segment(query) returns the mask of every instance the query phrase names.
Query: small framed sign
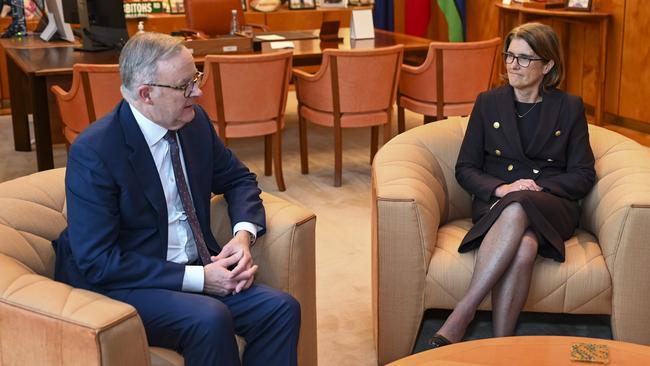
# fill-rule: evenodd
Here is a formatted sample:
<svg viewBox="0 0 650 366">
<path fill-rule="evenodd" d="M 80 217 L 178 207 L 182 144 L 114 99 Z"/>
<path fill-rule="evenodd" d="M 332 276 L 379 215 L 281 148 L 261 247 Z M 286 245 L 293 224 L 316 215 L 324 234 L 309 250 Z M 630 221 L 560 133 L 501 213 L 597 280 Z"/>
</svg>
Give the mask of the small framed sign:
<svg viewBox="0 0 650 366">
<path fill-rule="evenodd" d="M 584 11 L 588 12 L 591 11 L 592 4 L 592 0 L 566 0 L 565 6 L 567 10 Z"/>
<path fill-rule="evenodd" d="M 291 10 L 312 9 L 316 8 L 315 0 L 289 0 L 288 4 L 288 8 Z"/>
</svg>

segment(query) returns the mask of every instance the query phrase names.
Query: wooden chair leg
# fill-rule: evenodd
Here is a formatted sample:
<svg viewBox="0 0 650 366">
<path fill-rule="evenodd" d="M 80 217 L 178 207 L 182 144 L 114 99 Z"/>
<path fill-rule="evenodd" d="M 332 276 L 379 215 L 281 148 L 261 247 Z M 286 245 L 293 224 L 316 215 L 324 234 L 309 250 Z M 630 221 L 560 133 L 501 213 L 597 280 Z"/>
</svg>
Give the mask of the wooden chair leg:
<svg viewBox="0 0 650 366">
<path fill-rule="evenodd" d="M 338 128 L 334 128 L 335 152 L 335 169 L 334 186 L 339 188 L 342 184 L 342 128 Z"/>
<path fill-rule="evenodd" d="M 265 135 L 264 138 L 264 157 L 265 161 L 264 168 L 264 172 L 265 176 L 270 176 L 272 173 L 272 147 L 274 147 L 272 141 L 272 135 Z"/>
<path fill-rule="evenodd" d="M 392 139 L 392 120 L 389 120 L 385 125 L 384 123 L 383 140 L 383 144 L 385 144 Z"/>
<path fill-rule="evenodd" d="M 273 135 L 273 159 L 275 172 L 274 172 L 277 185 L 279 191 L 285 191 L 286 188 L 283 176 L 282 165 L 282 131 L 280 130 Z"/>
<path fill-rule="evenodd" d="M 308 162 L 307 133 L 307 127 L 305 119 L 299 114 L 299 141 L 300 147 L 301 169 L 301 174 L 308 174 L 309 172 Z"/>
<path fill-rule="evenodd" d="M 371 126 L 370 156 L 370 163 L 371 165 L 378 148 L 378 142 L 379 136 L 378 134 L 379 130 L 379 126 Z"/>
<path fill-rule="evenodd" d="M 404 132 L 405 130 L 405 113 L 404 108 L 398 105 L 398 134 Z"/>
</svg>

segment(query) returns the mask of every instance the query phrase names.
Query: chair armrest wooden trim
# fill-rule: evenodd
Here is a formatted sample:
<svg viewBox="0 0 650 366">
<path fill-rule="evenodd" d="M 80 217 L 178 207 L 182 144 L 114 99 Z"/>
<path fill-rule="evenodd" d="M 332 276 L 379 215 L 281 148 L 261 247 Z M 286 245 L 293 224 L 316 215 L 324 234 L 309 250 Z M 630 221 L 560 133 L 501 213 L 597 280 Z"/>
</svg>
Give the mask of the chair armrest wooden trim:
<svg viewBox="0 0 650 366">
<path fill-rule="evenodd" d="M 140 319 L 133 307 L 99 294 L 74 288 L 33 273 L 28 267 L 8 256 L 0 253 L 0 327 L 0 349 L 4 350 L 2 360 L 9 364 L 73 364 L 96 365 L 149 365 L 150 361 L 146 336 Z"/>
</svg>

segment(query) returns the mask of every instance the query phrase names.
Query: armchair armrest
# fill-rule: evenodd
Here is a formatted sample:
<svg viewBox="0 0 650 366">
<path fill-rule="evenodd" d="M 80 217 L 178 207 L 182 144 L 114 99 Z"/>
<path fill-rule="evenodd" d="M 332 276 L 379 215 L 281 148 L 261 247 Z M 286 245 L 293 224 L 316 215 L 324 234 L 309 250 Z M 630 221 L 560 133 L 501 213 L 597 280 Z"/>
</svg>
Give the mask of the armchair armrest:
<svg viewBox="0 0 650 366">
<path fill-rule="evenodd" d="M 96 293 L 74 288 L 33 273 L 28 267 L 8 256 L 0 253 L 0 350 L 2 354 L 2 361 L 8 364 L 42 365 L 49 364 L 118 365 L 149 365 L 150 361 L 147 340 L 142 323 L 134 308 L 126 304 Z"/>
<path fill-rule="evenodd" d="M 650 149 L 620 135 L 602 128 L 590 125 L 591 144 L 594 151 L 598 181 L 588 196 L 583 200 L 581 223 L 584 228 L 596 235 L 612 279 L 612 330 L 615 339 L 637 343 L 650 344 L 650 318 L 647 314 L 650 304 L 650 247 L 648 239 L 650 235 Z"/>
<path fill-rule="evenodd" d="M 295 68 L 293 70 L 294 83 L 296 90 L 296 94 L 299 104 L 306 105 L 312 108 L 324 111 L 332 111 L 332 89 L 331 74 L 329 70 L 329 58 L 325 50 L 323 57 L 323 61 L 319 69 L 315 74 L 311 74 L 302 70 Z"/>
<path fill-rule="evenodd" d="M 455 218 L 465 217 L 466 211 L 461 207 L 470 206 L 470 197 L 455 183 L 454 164 L 466 124 L 466 118 L 454 118 L 419 127 L 398 135 L 382 147 L 375 157 L 372 167 L 372 201 L 371 206 L 373 318 L 375 323 L 375 339 L 379 364 L 386 364 L 411 353 L 420 324 L 424 303 L 426 276 L 437 241 L 437 233 L 440 226 Z"/>
<path fill-rule="evenodd" d="M 373 317 L 375 324 L 375 338 L 379 365 L 384 364 L 409 354 L 415 342 L 415 336 L 419 327 L 424 304 L 425 282 L 428 265 L 437 239 L 437 232 L 441 222 L 441 213 L 447 200 L 438 163 L 426 147 L 415 139 L 412 130 L 395 137 L 377 153 L 372 166 L 372 277 Z"/>
<path fill-rule="evenodd" d="M 316 328 L 315 241 L 315 228 L 316 218 L 314 214 L 296 205 L 267 193 L 261 194 L 266 212 L 267 224 L 266 234 L 258 239 L 252 250 L 253 261 L 260 266 L 256 276 L 256 281 L 287 292 L 297 299 L 301 306 L 301 331 L 298 349 L 299 365 L 317 365 Z M 218 242 L 223 244 L 232 238 L 232 227 L 227 212 L 227 204 L 221 196 L 214 196 L 211 202 L 211 228 Z"/>
</svg>

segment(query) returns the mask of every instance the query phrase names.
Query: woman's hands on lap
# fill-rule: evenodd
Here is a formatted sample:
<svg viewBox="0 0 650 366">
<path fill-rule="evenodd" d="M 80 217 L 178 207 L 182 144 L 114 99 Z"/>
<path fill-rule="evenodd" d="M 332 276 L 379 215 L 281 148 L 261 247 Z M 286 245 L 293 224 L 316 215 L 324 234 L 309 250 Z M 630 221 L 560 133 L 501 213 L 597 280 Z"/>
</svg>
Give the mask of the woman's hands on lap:
<svg viewBox="0 0 650 366">
<path fill-rule="evenodd" d="M 537 185 L 535 181 L 531 179 L 520 179 L 509 184 L 504 184 L 500 186 L 495 189 L 495 196 L 500 198 L 503 197 L 509 193 L 519 191 L 529 190 L 530 191 L 542 191 L 543 188 L 541 186 Z"/>
</svg>

